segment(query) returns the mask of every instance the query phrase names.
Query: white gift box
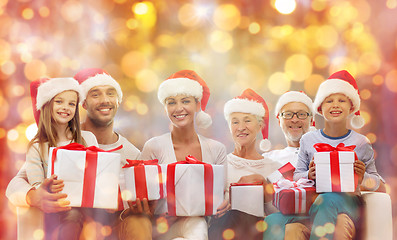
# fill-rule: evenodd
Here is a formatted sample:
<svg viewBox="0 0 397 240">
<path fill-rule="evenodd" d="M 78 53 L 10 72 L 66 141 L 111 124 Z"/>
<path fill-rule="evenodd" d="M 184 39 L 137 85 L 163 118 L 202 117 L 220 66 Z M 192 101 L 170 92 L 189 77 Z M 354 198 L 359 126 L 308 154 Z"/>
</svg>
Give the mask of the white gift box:
<svg viewBox="0 0 397 240">
<path fill-rule="evenodd" d="M 355 177 L 354 168 L 354 162 L 356 158 L 355 152 L 351 151 L 336 151 L 332 152 L 318 152 L 314 154 L 314 160 L 316 172 L 316 192 L 354 192 L 356 188 L 357 184 L 357 177 Z"/>
<path fill-rule="evenodd" d="M 295 170 L 295 167 L 289 162 L 288 162 L 277 170 L 268 176 L 267 175 L 267 180 L 272 183 L 275 183 L 280 180 L 283 179 L 293 180 L 293 174 Z"/>
<path fill-rule="evenodd" d="M 118 205 L 118 199 L 120 163 L 120 153 L 105 152 L 87 153 L 87 151 L 79 150 L 57 149 L 56 155 L 56 159 L 53 166 L 52 155 L 55 148 L 50 148 L 48 166 L 48 171 L 47 175 L 49 178 L 52 174 L 56 174 L 58 178 L 64 180 L 65 185 L 62 193 L 68 194 L 67 198 L 70 202 L 70 206 L 75 207 L 85 207 L 111 209 L 117 209 Z M 90 159 L 97 159 L 90 163 L 86 162 L 87 154 L 90 154 Z"/>
<path fill-rule="evenodd" d="M 166 193 L 165 187 L 165 183 L 162 176 L 166 174 L 166 165 L 139 165 L 141 166 L 136 166 L 125 168 L 125 189 L 122 189 L 123 200 L 134 201 L 138 198 L 142 199 L 145 198 L 149 200 L 157 200 L 165 197 Z"/>
<path fill-rule="evenodd" d="M 216 213 L 218 208 L 224 199 L 224 170 L 222 165 L 198 164 L 169 164 L 167 167 L 167 202 L 168 214 L 172 216 L 201 216 L 212 215 Z M 210 166 L 212 173 L 209 175 L 213 175 L 212 179 L 205 178 L 204 165 Z M 205 192 L 205 185 L 211 185 L 212 192 L 206 195 Z M 171 192 L 174 185 L 175 195 Z M 173 173 L 174 172 L 174 181 L 171 181 Z M 172 165 L 174 165 L 174 171 Z"/>
<path fill-rule="evenodd" d="M 264 194 L 263 185 L 253 184 L 246 184 L 240 185 L 236 184 L 231 184 L 230 189 L 230 195 L 231 209 L 240 211 L 259 217 L 264 217 Z"/>
</svg>

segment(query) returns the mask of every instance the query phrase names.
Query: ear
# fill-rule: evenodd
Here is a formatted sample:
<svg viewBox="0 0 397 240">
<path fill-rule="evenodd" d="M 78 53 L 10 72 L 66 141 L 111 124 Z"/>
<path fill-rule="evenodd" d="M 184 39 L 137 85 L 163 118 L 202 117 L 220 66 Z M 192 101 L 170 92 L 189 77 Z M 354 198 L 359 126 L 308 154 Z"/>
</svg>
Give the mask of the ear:
<svg viewBox="0 0 397 240">
<path fill-rule="evenodd" d="M 82 104 L 82 106 L 86 111 L 87 109 L 86 100 L 84 100 Z"/>
<path fill-rule="evenodd" d="M 200 112 L 201 110 L 201 101 L 195 101 L 197 102 L 196 107 L 196 112 Z"/>
<path fill-rule="evenodd" d="M 322 105 L 320 105 L 317 110 L 318 112 L 318 113 L 322 114 Z"/>
</svg>

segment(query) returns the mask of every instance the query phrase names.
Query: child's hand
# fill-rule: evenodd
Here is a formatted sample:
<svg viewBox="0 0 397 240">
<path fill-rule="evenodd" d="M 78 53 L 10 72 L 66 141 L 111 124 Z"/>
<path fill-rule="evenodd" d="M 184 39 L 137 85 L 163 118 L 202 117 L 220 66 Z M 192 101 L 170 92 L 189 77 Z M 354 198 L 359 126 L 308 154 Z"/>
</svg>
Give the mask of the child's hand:
<svg viewBox="0 0 397 240">
<path fill-rule="evenodd" d="M 359 160 L 354 162 L 354 171 L 358 176 L 358 184 L 360 185 L 364 177 L 365 169 L 366 169 L 365 164 L 361 161 Z"/>
<path fill-rule="evenodd" d="M 49 185 L 49 192 L 53 193 L 57 193 L 62 191 L 64 187 L 64 185 L 63 180 L 59 179 L 59 181 L 56 175 L 54 175 L 52 184 Z"/>
<path fill-rule="evenodd" d="M 312 160 L 309 165 L 308 179 L 314 180 L 316 179 L 315 164 L 313 160 Z"/>
<path fill-rule="evenodd" d="M 223 216 L 231 207 L 231 206 L 228 200 L 224 200 L 221 205 L 217 208 L 217 211 L 215 215 L 215 218 L 219 218 Z"/>
</svg>

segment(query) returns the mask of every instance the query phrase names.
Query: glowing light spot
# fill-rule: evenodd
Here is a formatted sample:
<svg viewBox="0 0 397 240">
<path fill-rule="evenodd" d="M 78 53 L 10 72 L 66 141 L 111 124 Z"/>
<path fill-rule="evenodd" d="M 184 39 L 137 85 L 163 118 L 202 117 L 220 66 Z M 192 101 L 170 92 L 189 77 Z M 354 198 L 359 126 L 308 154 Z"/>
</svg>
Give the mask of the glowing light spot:
<svg viewBox="0 0 397 240">
<path fill-rule="evenodd" d="M 376 142 L 377 138 L 376 134 L 372 133 L 368 133 L 366 136 L 369 140 L 371 143 L 372 144 L 374 144 Z"/>
<path fill-rule="evenodd" d="M 397 8 L 397 0 L 387 0 L 386 4 L 387 8 L 392 9 Z"/>
<path fill-rule="evenodd" d="M 315 0 L 311 1 L 311 6 L 314 11 L 323 11 L 327 6 L 327 4 L 326 0 Z"/>
<path fill-rule="evenodd" d="M 136 112 L 140 115 L 146 115 L 148 113 L 148 109 L 149 110 L 147 105 L 143 103 L 139 103 L 138 105 L 137 103 Z"/>
<path fill-rule="evenodd" d="M 314 232 L 316 236 L 321 237 L 322 237 L 326 235 L 326 232 L 323 226 L 318 226 L 316 227 Z"/>
<path fill-rule="evenodd" d="M 365 124 L 369 124 L 371 121 L 371 113 L 370 115 L 367 111 L 361 110 L 360 109 L 360 114 L 363 118 L 365 122 Z"/>
<path fill-rule="evenodd" d="M 227 229 L 225 230 L 224 230 L 222 235 L 225 240 L 230 240 L 234 238 L 235 234 L 233 230 L 231 229 Z"/>
<path fill-rule="evenodd" d="M 37 123 L 32 123 L 34 124 L 29 125 L 26 130 L 25 135 L 28 140 L 31 141 L 36 134 L 37 132 L 38 128 L 36 124 Z"/>
<path fill-rule="evenodd" d="M 206 43 L 207 37 L 202 31 L 194 30 L 186 32 L 183 36 L 182 41 L 184 48 L 193 52 L 199 51 L 204 48 L 206 47 Z"/>
<path fill-rule="evenodd" d="M 44 18 L 48 17 L 50 15 L 50 11 L 48 7 L 44 6 L 42 7 L 40 7 L 39 11 L 39 15 Z"/>
<path fill-rule="evenodd" d="M 366 178 L 365 180 L 364 178 L 362 184 L 365 188 L 372 189 L 376 186 L 376 181 L 374 179 L 370 178 Z"/>
<path fill-rule="evenodd" d="M 135 82 L 137 87 L 140 91 L 148 93 L 149 92 L 151 92 L 157 89 L 158 85 L 158 76 L 153 71 L 148 69 L 145 69 L 141 71 L 136 75 L 136 79 Z"/>
<path fill-rule="evenodd" d="M 147 62 L 145 55 L 141 52 L 136 51 L 132 51 L 127 53 L 122 57 L 121 62 L 121 68 L 124 74 L 129 77 L 131 78 L 135 78 L 137 73 L 143 69 L 146 66 Z"/>
<path fill-rule="evenodd" d="M 371 91 L 367 89 L 364 89 L 360 91 L 360 96 L 362 100 L 368 100 L 371 96 Z"/>
<path fill-rule="evenodd" d="M 12 89 L 12 94 L 15 96 L 22 96 L 24 94 L 25 90 L 23 86 L 19 85 L 14 85 L 13 87 L 12 85 L 11 91 Z"/>
<path fill-rule="evenodd" d="M 127 190 L 123 190 L 121 193 L 121 196 L 123 200 L 127 200 L 132 198 L 133 195 L 132 195 L 131 191 Z"/>
<path fill-rule="evenodd" d="M 310 95 L 315 96 L 318 88 L 320 84 L 324 81 L 324 77 L 322 75 L 316 74 L 314 74 L 310 76 L 304 81 L 304 90 L 306 94 Z"/>
<path fill-rule="evenodd" d="M 397 76 L 397 70 L 391 70 L 386 76 L 385 82 L 386 86 L 389 90 L 393 92 L 397 92 L 397 80 L 396 82 Z"/>
<path fill-rule="evenodd" d="M 25 8 L 22 12 L 22 16 L 24 19 L 29 20 L 33 18 L 34 16 L 34 11 L 30 8 Z"/>
<path fill-rule="evenodd" d="M 62 5 L 61 10 L 61 14 L 64 19 L 69 22 L 75 22 L 79 21 L 82 17 L 84 9 L 82 4 L 80 2 L 73 0 L 69 0 Z"/>
<path fill-rule="evenodd" d="M 0 139 L 5 137 L 6 135 L 6 130 L 4 128 L 0 128 Z"/>
<path fill-rule="evenodd" d="M 0 39 L 0 62 L 3 63 L 3 61 L 8 61 L 10 59 L 11 55 L 11 50 L 12 52 L 11 46 L 8 42 L 2 39 Z M 18 46 L 17 44 L 17 50 L 18 48 L 19 44 Z"/>
<path fill-rule="evenodd" d="M 289 76 L 288 78 L 287 74 L 281 72 L 277 72 L 273 74 L 272 74 L 269 79 L 268 82 L 268 87 L 271 92 L 276 95 L 280 95 L 284 93 L 290 89 L 291 82 Z"/>
<path fill-rule="evenodd" d="M 198 6 L 191 4 L 185 4 L 179 9 L 178 14 L 178 18 L 182 25 L 189 27 L 197 26 L 198 25 L 204 20 L 207 13 L 205 8 L 199 8 Z"/>
<path fill-rule="evenodd" d="M 330 48 L 334 47 L 337 43 L 338 39 L 338 33 L 334 27 L 329 25 L 325 25 L 320 27 L 319 27 L 316 32 L 316 39 L 319 46 L 326 48 Z"/>
<path fill-rule="evenodd" d="M 156 221 L 157 231 L 160 233 L 165 233 L 168 231 L 168 227 L 169 228 L 167 219 L 163 217 L 159 217 Z"/>
<path fill-rule="evenodd" d="M 383 76 L 378 74 L 379 75 L 375 75 L 372 80 L 372 82 L 373 84 L 378 86 L 384 83 L 384 79 Z"/>
<path fill-rule="evenodd" d="M 33 236 L 35 240 L 37 239 L 37 240 L 45 238 L 44 237 L 44 231 L 41 229 L 36 229 L 33 234 Z"/>
<path fill-rule="evenodd" d="M 7 136 L 8 140 L 12 141 L 16 141 L 18 139 L 19 135 L 17 131 L 18 130 L 12 129 L 9 131 L 8 130 Z"/>
<path fill-rule="evenodd" d="M 42 61 L 38 60 L 32 60 L 32 61 L 26 64 L 24 68 L 24 73 L 27 79 L 31 80 L 32 81 L 46 75 L 46 70 L 47 70 L 46 66 Z"/>
<path fill-rule="evenodd" d="M 292 13 L 296 8 L 296 1 L 294 0 L 276 0 L 275 5 L 276 10 L 282 14 L 283 14 L 287 15 Z"/>
<path fill-rule="evenodd" d="M 102 227 L 102 226 L 99 222 L 91 221 L 89 222 L 84 224 L 82 233 L 81 233 L 85 240 L 86 239 L 97 239 L 98 237 L 98 233 Z"/>
<path fill-rule="evenodd" d="M 274 194 L 274 188 L 272 184 L 266 184 L 265 186 L 265 190 L 267 194 L 272 195 L 270 194 Z"/>
<path fill-rule="evenodd" d="M 103 226 L 101 229 L 101 234 L 106 237 L 111 235 L 112 231 L 112 228 L 110 226 L 106 225 L 107 226 Z"/>
<path fill-rule="evenodd" d="M 335 230 L 335 225 L 331 223 L 327 223 L 324 225 L 324 229 L 327 234 L 330 234 L 334 232 Z"/>
<path fill-rule="evenodd" d="M 211 33 L 210 38 L 210 44 L 213 50 L 217 52 L 224 53 L 230 50 L 233 46 L 233 39 L 231 35 L 229 33 L 221 31 L 215 31 Z"/>
<path fill-rule="evenodd" d="M 301 82 L 308 78 L 311 74 L 312 72 L 312 63 L 310 59 L 305 55 L 301 54 L 295 54 L 290 57 L 287 60 L 285 64 L 285 73 L 294 81 Z"/>
<path fill-rule="evenodd" d="M 213 18 L 213 20 L 216 26 L 223 30 L 228 31 L 230 31 L 236 28 L 239 24 L 241 19 L 241 15 L 239 10 L 235 5 L 231 4 L 222 4 L 216 9 Z"/>
<path fill-rule="evenodd" d="M 371 52 L 366 52 L 360 56 L 358 63 L 359 65 L 359 70 L 363 73 L 369 75 L 375 74 L 379 69 L 381 65 L 381 60 L 377 53 Z"/>
<path fill-rule="evenodd" d="M 259 24 L 256 22 L 254 22 L 250 24 L 248 29 L 251 34 L 255 34 L 259 33 L 259 32 L 261 28 Z"/>
<path fill-rule="evenodd" d="M 127 20 L 126 24 L 127 28 L 131 29 L 132 30 L 136 29 L 139 25 L 138 21 L 135 19 L 131 18 Z"/>
<path fill-rule="evenodd" d="M 16 68 L 16 64 L 15 66 L 14 62 L 11 61 L 8 61 L 4 62 L 1 66 L 1 70 L 4 74 L 8 75 L 12 75 L 15 72 Z"/>
<path fill-rule="evenodd" d="M 133 12 L 138 15 L 143 15 L 148 13 L 149 8 L 146 2 L 138 2 L 140 3 L 136 3 L 132 8 L 133 8 Z"/>
<path fill-rule="evenodd" d="M 266 222 L 262 220 L 261 220 L 257 222 L 255 226 L 258 232 L 265 232 L 268 226 Z"/>
</svg>

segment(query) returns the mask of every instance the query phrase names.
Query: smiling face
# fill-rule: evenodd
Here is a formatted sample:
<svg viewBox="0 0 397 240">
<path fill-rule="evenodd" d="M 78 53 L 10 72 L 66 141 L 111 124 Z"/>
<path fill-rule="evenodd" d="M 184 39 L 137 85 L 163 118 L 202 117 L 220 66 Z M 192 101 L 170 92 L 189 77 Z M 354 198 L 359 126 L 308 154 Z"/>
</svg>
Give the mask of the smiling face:
<svg viewBox="0 0 397 240">
<path fill-rule="evenodd" d="M 83 106 L 87 111 L 87 116 L 95 125 L 100 126 L 108 126 L 112 124 L 116 113 L 118 108 L 118 97 L 116 89 L 114 87 L 107 85 L 101 86 L 96 86 L 90 89 L 84 102 Z"/>
<path fill-rule="evenodd" d="M 229 125 L 234 143 L 242 147 L 246 147 L 255 144 L 257 134 L 261 131 L 263 124 L 255 115 L 247 113 L 236 112 L 230 114 L 229 119 Z"/>
<path fill-rule="evenodd" d="M 190 126 L 194 125 L 194 121 L 195 113 L 199 111 L 200 105 L 194 97 L 185 95 L 176 95 L 178 96 L 167 97 L 165 100 L 165 109 L 168 116 L 173 125 L 177 127 L 181 127 Z"/>
<path fill-rule="evenodd" d="M 329 122 L 338 122 L 345 121 L 348 117 L 353 111 L 352 104 L 350 100 L 346 95 L 338 93 L 331 95 L 324 99 L 323 103 L 321 104 L 319 112 L 323 115 L 325 120 Z"/>
<path fill-rule="evenodd" d="M 309 116 L 305 119 L 299 119 L 296 114 L 290 119 L 283 118 L 280 114 L 286 112 L 303 112 L 310 113 L 309 108 L 304 104 L 300 102 L 290 102 L 283 106 L 280 111 L 278 118 L 279 118 L 279 122 L 286 139 L 289 146 L 293 146 L 300 143 L 299 142 L 302 135 L 309 131 L 310 124 L 312 120 L 312 116 Z"/>
<path fill-rule="evenodd" d="M 66 125 L 68 124 L 70 120 L 72 120 L 75 115 L 78 102 L 78 96 L 76 92 L 72 90 L 68 90 L 60 93 L 55 96 L 52 101 L 52 116 L 55 122 L 59 125 Z"/>
</svg>

